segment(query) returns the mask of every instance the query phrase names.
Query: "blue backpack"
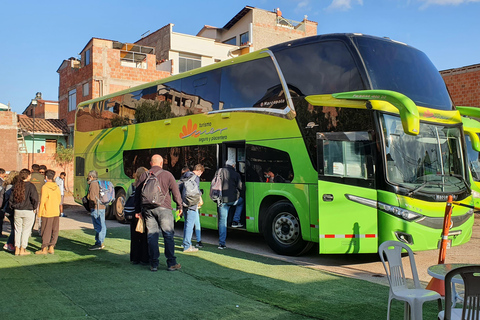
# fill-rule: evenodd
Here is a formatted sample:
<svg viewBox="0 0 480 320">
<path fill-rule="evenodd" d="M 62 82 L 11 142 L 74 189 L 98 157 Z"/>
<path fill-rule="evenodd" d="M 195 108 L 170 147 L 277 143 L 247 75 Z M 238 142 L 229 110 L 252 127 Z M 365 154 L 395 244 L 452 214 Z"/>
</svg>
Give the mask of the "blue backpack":
<svg viewBox="0 0 480 320">
<path fill-rule="evenodd" d="M 99 196 L 98 200 L 101 204 L 106 205 L 110 205 L 115 199 L 115 193 L 113 185 L 110 181 L 100 180 L 98 180 L 99 187 L 100 191 L 99 192 Z"/>
</svg>

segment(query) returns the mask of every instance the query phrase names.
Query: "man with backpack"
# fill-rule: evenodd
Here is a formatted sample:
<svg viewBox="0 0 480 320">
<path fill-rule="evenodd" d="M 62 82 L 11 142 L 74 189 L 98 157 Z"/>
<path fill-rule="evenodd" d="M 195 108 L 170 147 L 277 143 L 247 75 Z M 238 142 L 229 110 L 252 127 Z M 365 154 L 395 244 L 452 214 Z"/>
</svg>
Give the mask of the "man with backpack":
<svg viewBox="0 0 480 320">
<path fill-rule="evenodd" d="M 100 188 L 97 171 L 93 170 L 88 173 L 87 180 L 89 187 L 87 198 L 89 202 L 89 207 L 91 212 L 92 222 L 96 233 L 95 238 L 95 244 L 88 248 L 90 250 L 101 250 L 105 248 L 104 242 L 106 235 L 107 230 L 105 220 L 105 212 L 106 206 L 100 200 Z"/>
<path fill-rule="evenodd" d="M 227 223 L 230 207 L 235 206 L 235 212 L 232 224 L 232 228 L 239 228 L 243 227 L 240 221 L 244 203 L 243 198 L 240 196 L 243 189 L 243 185 L 240 174 L 235 169 L 235 161 L 230 159 L 226 161 L 226 168 L 220 168 L 215 175 L 218 175 L 221 181 L 221 201 L 218 202 L 218 208 L 219 218 L 218 222 L 219 236 L 219 244 L 218 249 L 226 249 Z"/>
<path fill-rule="evenodd" d="M 201 196 L 202 196 L 199 185 L 200 181 L 200 177 L 204 171 L 204 166 L 201 164 L 197 164 L 194 169 L 193 172 L 188 170 L 181 177 L 179 184 L 179 188 L 182 196 L 183 206 L 183 214 L 185 219 L 184 228 L 184 234 L 183 241 L 184 253 L 197 252 L 198 248 L 192 246 L 192 242 L 191 241 L 194 227 L 199 219 L 198 205 L 200 207 L 203 203 Z M 197 244 L 201 243 L 201 239 L 197 238 Z M 199 230 L 197 228 L 197 235 Z"/>
<path fill-rule="evenodd" d="M 159 263 L 159 250 L 158 241 L 160 230 L 163 236 L 165 249 L 164 253 L 167 260 L 167 271 L 175 271 L 181 268 L 181 264 L 177 263 L 175 255 L 174 230 L 174 218 L 172 213 L 171 198 L 171 194 L 181 215 L 183 211 L 181 195 L 175 179 L 171 173 L 163 169 L 163 159 L 160 155 L 156 154 L 151 157 L 151 169 L 143 174 L 138 181 L 137 190 L 135 194 L 135 208 L 136 216 L 140 217 L 140 211 L 145 219 L 145 223 L 147 230 L 147 237 L 150 259 L 151 271 L 157 271 Z"/>
</svg>

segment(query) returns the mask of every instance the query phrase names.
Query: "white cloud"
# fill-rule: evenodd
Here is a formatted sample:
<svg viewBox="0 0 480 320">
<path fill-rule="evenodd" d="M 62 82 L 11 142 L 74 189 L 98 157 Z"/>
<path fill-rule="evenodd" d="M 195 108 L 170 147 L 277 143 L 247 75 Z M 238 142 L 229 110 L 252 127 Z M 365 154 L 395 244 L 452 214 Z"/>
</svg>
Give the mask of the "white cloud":
<svg viewBox="0 0 480 320">
<path fill-rule="evenodd" d="M 473 3 L 477 2 L 480 3 L 480 0 L 419 0 L 425 3 L 421 6 L 421 9 L 424 9 L 432 5 L 443 5 L 441 6 L 452 5 L 457 6 L 463 4 L 469 3 Z"/>
<path fill-rule="evenodd" d="M 325 9 L 331 11 L 335 10 L 346 11 L 351 9 L 352 8 L 352 4 L 358 3 L 359 5 L 363 5 L 363 0 L 333 0 L 331 4 Z"/>
<path fill-rule="evenodd" d="M 298 14 L 300 13 L 304 14 L 308 13 L 311 9 L 310 0 L 300 0 L 294 10 L 294 12 Z"/>
</svg>

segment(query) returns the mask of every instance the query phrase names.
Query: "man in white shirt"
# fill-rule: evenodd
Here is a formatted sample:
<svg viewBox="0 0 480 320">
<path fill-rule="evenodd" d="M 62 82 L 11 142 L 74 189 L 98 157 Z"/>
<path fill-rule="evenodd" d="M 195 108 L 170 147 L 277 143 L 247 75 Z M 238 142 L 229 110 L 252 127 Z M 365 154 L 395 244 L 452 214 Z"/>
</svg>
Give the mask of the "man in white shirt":
<svg viewBox="0 0 480 320">
<path fill-rule="evenodd" d="M 60 214 L 60 217 L 66 217 L 66 216 L 63 211 L 64 196 L 65 186 L 65 180 L 66 174 L 65 172 L 61 172 L 59 176 L 55 179 L 56 184 L 58 185 L 61 192 Z"/>
</svg>

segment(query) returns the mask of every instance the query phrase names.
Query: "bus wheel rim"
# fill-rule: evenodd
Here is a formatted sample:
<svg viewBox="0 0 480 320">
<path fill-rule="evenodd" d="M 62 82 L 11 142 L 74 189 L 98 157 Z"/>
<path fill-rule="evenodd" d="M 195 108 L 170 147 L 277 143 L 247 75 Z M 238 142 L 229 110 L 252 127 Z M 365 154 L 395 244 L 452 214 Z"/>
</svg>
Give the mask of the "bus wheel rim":
<svg viewBox="0 0 480 320">
<path fill-rule="evenodd" d="M 300 228 L 299 223 L 297 219 L 292 213 L 285 212 L 278 215 L 275 220 L 273 226 L 274 235 L 277 240 L 281 243 L 286 244 L 290 244 L 296 241 L 300 234 Z"/>
</svg>

